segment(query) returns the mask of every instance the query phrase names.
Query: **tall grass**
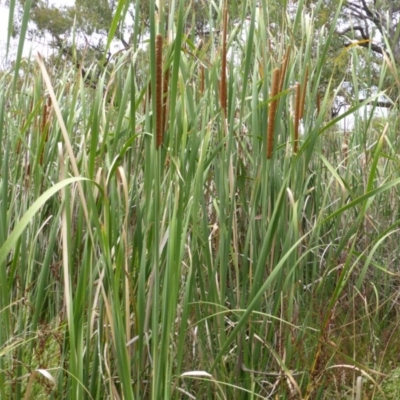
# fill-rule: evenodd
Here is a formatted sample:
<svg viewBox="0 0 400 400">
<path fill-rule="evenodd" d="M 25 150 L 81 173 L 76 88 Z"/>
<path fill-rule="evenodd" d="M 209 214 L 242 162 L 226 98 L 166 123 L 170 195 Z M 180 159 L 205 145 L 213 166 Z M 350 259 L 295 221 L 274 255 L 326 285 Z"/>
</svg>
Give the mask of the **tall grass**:
<svg viewBox="0 0 400 400">
<path fill-rule="evenodd" d="M 304 1 L 299 0 L 297 15 L 272 14 L 266 2 L 244 1 L 239 20 L 229 17 L 224 1 L 209 4 L 209 33 L 199 46 L 188 22 L 192 16 L 182 0 L 173 2 L 170 16 L 157 11 L 152 0 L 148 48 L 134 47 L 127 53 L 114 58 L 109 70 L 102 72 L 95 88 L 86 85 L 75 68 L 47 65 L 42 59 L 17 61 L 15 67 L 0 77 L 0 173 L 0 398 L 140 399 L 205 398 L 232 399 L 281 398 L 324 399 L 381 396 L 381 381 L 398 354 L 398 297 L 399 185 L 397 115 L 380 122 L 356 114 L 362 104 L 355 103 L 346 115 L 354 114 L 355 128 L 345 136 L 328 116 L 335 88 L 322 78 L 336 21 L 316 32 L 313 21 L 322 2 L 309 14 L 303 13 Z M 115 30 L 128 3 L 120 0 L 113 26 Z M 388 57 L 381 70 L 381 82 L 395 67 Z M 359 82 L 355 70 L 349 78 L 355 88 L 372 82 Z M 352 47 L 346 55 L 357 66 L 358 52 Z M 280 16 L 275 29 L 268 23 Z M 266 132 L 274 134 L 269 143 Z M 301 123 L 305 134 L 298 135 Z M 347 152 L 341 151 L 346 139 Z"/>
</svg>

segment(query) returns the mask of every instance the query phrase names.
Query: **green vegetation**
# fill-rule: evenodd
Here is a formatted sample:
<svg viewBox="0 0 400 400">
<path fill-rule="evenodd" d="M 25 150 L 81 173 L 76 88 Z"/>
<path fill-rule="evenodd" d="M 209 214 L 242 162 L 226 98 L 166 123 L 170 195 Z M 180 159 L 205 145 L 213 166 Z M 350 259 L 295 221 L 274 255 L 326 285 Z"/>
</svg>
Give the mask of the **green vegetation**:
<svg viewBox="0 0 400 400">
<path fill-rule="evenodd" d="M 201 10 L 209 30 L 200 44 L 187 1 L 176 0 L 165 10 L 149 1 L 147 46 L 135 42 L 124 52 L 111 57 L 107 65 L 86 66 L 87 73 L 98 78 L 89 82 L 75 63 L 21 59 L 21 51 L 12 68 L 0 76 L 0 359 L 0 399 L 375 399 L 398 398 L 399 312 L 400 167 L 399 114 L 395 108 L 387 118 L 376 119 L 361 106 L 375 107 L 379 96 L 393 95 L 400 86 L 396 64 L 389 47 L 377 73 L 375 63 L 368 63 L 372 48 L 347 47 L 335 58 L 330 52 L 342 3 L 338 4 L 327 25 L 313 22 L 326 9 L 322 0 L 306 10 L 304 0 L 290 14 L 287 2 L 241 1 L 234 20 L 221 0 Z M 342 72 L 341 82 L 350 82 L 356 99 L 361 91 L 376 85 L 376 94 L 353 103 L 347 115 L 354 114 L 354 129 L 345 133 L 336 124 L 345 116 L 329 119 L 334 96 L 343 89 L 332 84 Z M 106 41 L 110 43 L 129 8 L 129 1 L 117 2 Z M 19 38 L 23 44 L 31 2 L 26 0 Z"/>
</svg>

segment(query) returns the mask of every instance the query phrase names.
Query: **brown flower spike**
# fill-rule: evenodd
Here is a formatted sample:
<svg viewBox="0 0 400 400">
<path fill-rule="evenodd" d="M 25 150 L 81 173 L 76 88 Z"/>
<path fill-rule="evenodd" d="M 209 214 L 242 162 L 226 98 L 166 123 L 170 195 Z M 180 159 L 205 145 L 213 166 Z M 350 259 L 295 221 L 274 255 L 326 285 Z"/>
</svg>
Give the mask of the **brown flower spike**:
<svg viewBox="0 0 400 400">
<path fill-rule="evenodd" d="M 268 117 L 267 141 L 267 147 L 266 154 L 268 160 L 272 157 L 274 140 L 274 129 L 275 119 L 278 101 L 277 98 L 270 103 Z M 273 72 L 272 79 L 272 83 L 270 93 L 270 98 L 275 97 L 279 92 L 280 73 L 280 69 L 276 68 Z"/>
</svg>

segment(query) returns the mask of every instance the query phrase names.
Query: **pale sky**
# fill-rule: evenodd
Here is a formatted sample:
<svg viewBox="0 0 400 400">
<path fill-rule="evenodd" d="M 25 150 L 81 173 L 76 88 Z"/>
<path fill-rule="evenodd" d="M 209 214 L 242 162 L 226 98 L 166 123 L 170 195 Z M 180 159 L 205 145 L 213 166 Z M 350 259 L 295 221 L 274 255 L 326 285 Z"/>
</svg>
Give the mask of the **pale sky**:
<svg viewBox="0 0 400 400">
<path fill-rule="evenodd" d="M 0 67 L 2 67 L 5 63 L 6 46 L 7 38 L 7 32 L 9 11 L 8 7 L 4 5 L 4 1 L 0 0 Z M 27 57 L 32 48 L 32 55 L 35 55 L 38 51 L 45 56 L 49 49 L 43 44 L 38 43 L 26 42 L 24 48 L 24 55 Z M 49 5 L 62 6 L 73 5 L 76 0 L 49 0 Z M 17 40 L 12 40 L 10 48 L 11 60 L 12 58 L 12 54 L 15 54 L 17 50 L 16 49 L 18 42 Z"/>
</svg>

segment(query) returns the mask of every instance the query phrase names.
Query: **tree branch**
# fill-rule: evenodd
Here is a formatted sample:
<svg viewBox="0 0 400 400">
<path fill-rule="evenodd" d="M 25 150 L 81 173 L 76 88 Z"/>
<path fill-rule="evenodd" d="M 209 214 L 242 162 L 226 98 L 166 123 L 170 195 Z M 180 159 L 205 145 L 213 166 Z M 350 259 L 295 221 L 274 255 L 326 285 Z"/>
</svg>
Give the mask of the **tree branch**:
<svg viewBox="0 0 400 400">
<path fill-rule="evenodd" d="M 351 27 L 350 25 L 339 33 L 339 34 L 343 35 L 349 32 L 358 33 L 358 35 L 354 33 L 354 40 L 358 46 L 369 48 L 376 53 L 383 54 L 385 47 L 384 45 L 379 45 L 373 42 L 373 35 L 371 31 L 373 26 L 379 31 L 381 35 L 386 37 L 389 41 L 391 47 L 396 44 L 391 42 L 393 42 L 395 36 L 392 31 L 396 32 L 397 28 L 392 21 L 388 21 L 386 16 L 374 9 L 377 5 L 376 1 L 372 4 L 368 4 L 366 0 L 347 0 L 345 6 L 349 13 Z M 351 18 L 353 18 L 357 21 L 355 25 L 351 24 Z M 354 43 L 344 43 L 346 47 L 350 46 Z M 395 8 L 399 8 L 400 12 L 400 6 Z"/>
</svg>

